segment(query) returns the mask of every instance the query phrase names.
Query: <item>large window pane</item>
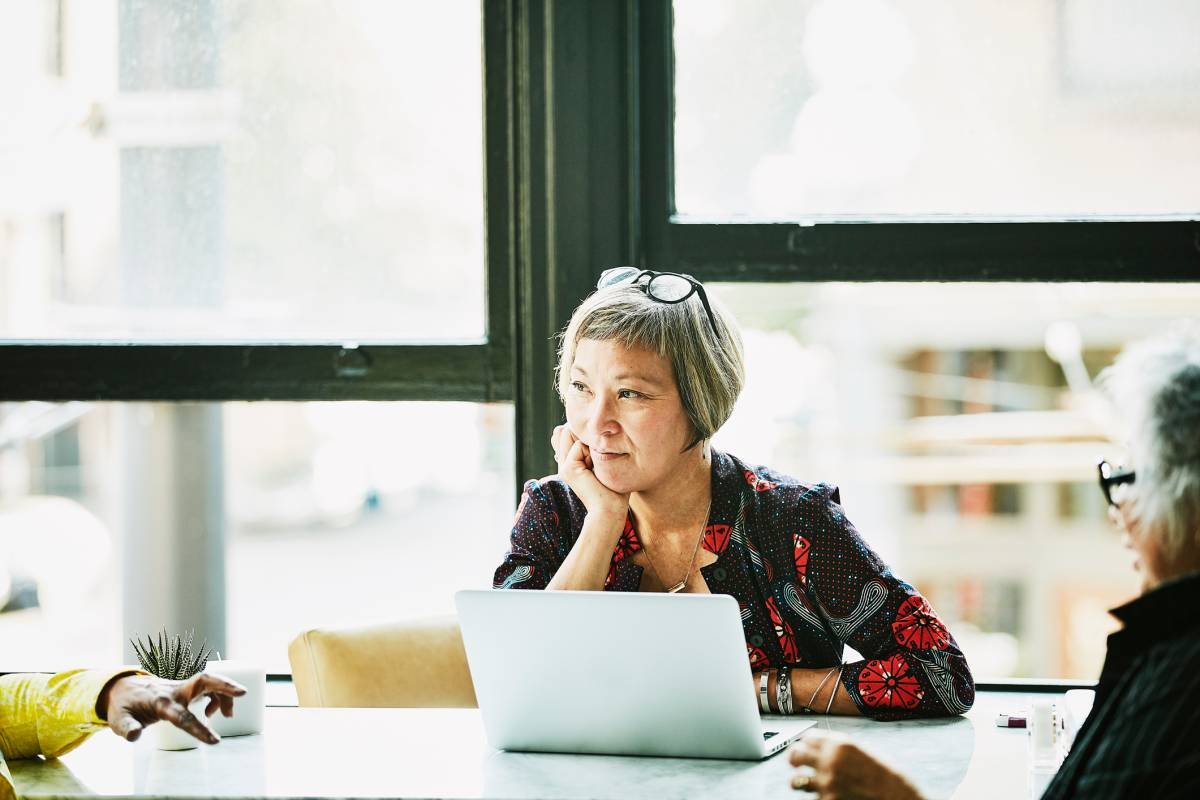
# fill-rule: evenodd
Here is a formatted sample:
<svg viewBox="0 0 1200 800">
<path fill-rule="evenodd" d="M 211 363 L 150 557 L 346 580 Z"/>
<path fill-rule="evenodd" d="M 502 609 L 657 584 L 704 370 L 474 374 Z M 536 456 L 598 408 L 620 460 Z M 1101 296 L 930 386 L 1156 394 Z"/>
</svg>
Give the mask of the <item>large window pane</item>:
<svg viewBox="0 0 1200 800">
<path fill-rule="evenodd" d="M 675 0 L 675 204 L 680 215 L 702 217 L 802 218 L 824 215 L 852 218 L 885 214 L 980 216 L 1156 215 L 1195 212 L 1200 206 L 1200 35 L 1200 5 L 1190 0 L 978 0 L 966 3 L 920 0 L 751 0 L 735 3 Z"/>
<path fill-rule="evenodd" d="M 0 338 L 465 340 L 484 336 L 481 17 L 478 0 L 423 3 L 382 0 L 42 0 L 0 6 L 0 268 Z"/>
<path fill-rule="evenodd" d="M 711 289 L 731 307 L 743 327 L 748 365 L 747 387 L 729 423 L 717 434 L 715 446 L 804 479 L 838 484 L 848 516 L 897 573 L 914 583 L 946 617 L 978 677 L 1097 678 L 1113 621 L 1105 612 L 1138 591 L 1131 556 L 1108 521 L 1094 474 L 1099 456 L 1119 456 L 1120 429 L 1091 383 L 1125 343 L 1200 314 L 1200 285 L 1030 284 L 718 284 Z"/>
<path fill-rule="evenodd" d="M 170 606 L 180 565 L 164 554 L 190 533 L 192 522 L 183 512 L 203 489 L 180 479 L 187 465 L 213 457 L 217 464 L 217 495 L 203 501 L 223 510 L 226 656 L 258 662 L 274 672 L 288 672 L 286 643 L 302 629 L 322 624 L 353 625 L 452 612 L 455 589 L 487 587 L 506 545 L 513 509 L 513 418 L 511 406 L 463 403 L 345 403 L 236 403 L 198 407 L 218 437 L 172 422 L 181 407 L 164 404 L 0 404 L 0 631 L 0 671 L 121 663 L 123 642 L 123 598 L 136 584 L 141 597 L 157 595 Z M 179 524 L 139 536 L 147 513 Z M 183 569 L 203 571 L 199 560 Z M 155 621 L 153 608 L 139 618 Z"/>
</svg>

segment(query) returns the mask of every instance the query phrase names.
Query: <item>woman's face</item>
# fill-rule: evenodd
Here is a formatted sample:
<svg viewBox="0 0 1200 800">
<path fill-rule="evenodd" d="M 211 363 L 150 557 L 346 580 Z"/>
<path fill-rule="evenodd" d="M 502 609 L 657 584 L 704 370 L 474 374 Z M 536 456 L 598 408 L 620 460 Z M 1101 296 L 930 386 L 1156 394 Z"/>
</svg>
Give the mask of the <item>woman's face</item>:
<svg viewBox="0 0 1200 800">
<path fill-rule="evenodd" d="M 673 474 L 686 457 L 682 451 L 694 435 L 683 408 L 671 365 L 666 359 L 649 350 L 626 347 L 618 342 L 581 339 L 577 345 L 565 399 L 567 422 L 573 434 L 589 448 L 595 474 L 606 487 L 621 493 L 651 490 Z"/>
</svg>

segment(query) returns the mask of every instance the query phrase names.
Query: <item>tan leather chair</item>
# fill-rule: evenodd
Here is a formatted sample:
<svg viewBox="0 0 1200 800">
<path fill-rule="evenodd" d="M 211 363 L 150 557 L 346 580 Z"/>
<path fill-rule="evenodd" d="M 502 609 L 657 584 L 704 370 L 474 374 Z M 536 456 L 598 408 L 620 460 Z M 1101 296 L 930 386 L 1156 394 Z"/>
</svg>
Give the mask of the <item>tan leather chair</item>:
<svg viewBox="0 0 1200 800">
<path fill-rule="evenodd" d="M 307 630 L 289 644 L 288 653 L 300 706 L 339 707 L 476 707 L 477 703 L 456 616 L 448 616 L 357 628 Z"/>
</svg>

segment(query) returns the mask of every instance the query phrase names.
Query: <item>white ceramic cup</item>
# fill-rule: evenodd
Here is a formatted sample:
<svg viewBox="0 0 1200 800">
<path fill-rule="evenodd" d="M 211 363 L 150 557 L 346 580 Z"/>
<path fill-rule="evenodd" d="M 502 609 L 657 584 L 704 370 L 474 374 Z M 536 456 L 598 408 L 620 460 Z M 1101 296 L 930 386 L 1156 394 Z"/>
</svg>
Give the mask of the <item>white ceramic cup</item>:
<svg viewBox="0 0 1200 800">
<path fill-rule="evenodd" d="M 208 662 L 205 671 L 235 681 L 246 688 L 246 694 L 233 700 L 233 717 L 226 718 L 219 709 L 207 721 L 214 731 L 222 737 L 261 733 L 263 729 L 263 721 L 265 705 L 266 682 L 264 669 L 253 664 L 234 660 L 216 660 Z"/>
</svg>

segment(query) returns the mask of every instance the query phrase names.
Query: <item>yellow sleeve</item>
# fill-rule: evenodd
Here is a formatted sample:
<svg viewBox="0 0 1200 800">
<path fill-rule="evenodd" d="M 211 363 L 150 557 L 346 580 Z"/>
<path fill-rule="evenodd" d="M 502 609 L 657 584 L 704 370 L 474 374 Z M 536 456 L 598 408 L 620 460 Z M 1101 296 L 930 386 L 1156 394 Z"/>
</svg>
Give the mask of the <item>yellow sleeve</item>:
<svg viewBox="0 0 1200 800">
<path fill-rule="evenodd" d="M 0 676 L 0 800 L 14 800 L 15 792 L 5 758 L 22 758 L 44 755 L 55 757 L 65 754 L 80 744 L 92 733 L 105 727 L 106 723 L 96 714 L 96 703 L 103 688 L 113 678 L 127 674 L 144 674 L 137 670 L 124 668 L 110 671 L 71 670 L 53 675 L 41 674 L 13 674 Z"/>
<path fill-rule="evenodd" d="M 107 725 L 96 713 L 96 703 L 103 688 L 112 678 L 125 674 L 137 674 L 137 670 L 125 668 L 109 671 L 71 670 L 52 675 L 38 674 L 13 674 L 0 677 L 0 754 L 8 758 L 25 758 L 41 755 L 56 757 L 65 754 L 80 744 L 90 735 Z"/>
</svg>

